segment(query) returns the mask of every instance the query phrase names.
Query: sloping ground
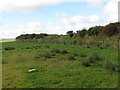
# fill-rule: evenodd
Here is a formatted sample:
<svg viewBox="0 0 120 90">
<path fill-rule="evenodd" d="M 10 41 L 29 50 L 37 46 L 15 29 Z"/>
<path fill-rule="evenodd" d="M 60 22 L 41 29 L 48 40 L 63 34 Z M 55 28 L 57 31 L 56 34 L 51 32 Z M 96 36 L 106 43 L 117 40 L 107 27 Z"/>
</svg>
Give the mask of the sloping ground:
<svg viewBox="0 0 120 90">
<path fill-rule="evenodd" d="M 106 60 L 113 62 L 114 64 L 118 64 L 118 50 L 110 47 L 108 48 L 103 48 L 103 49 L 96 47 L 91 47 L 93 48 L 83 46 L 67 45 L 49 44 L 45 44 L 33 42 L 4 42 L 3 44 L 2 53 L 3 59 L 2 64 L 3 68 L 3 88 L 116 88 L 118 85 L 118 72 L 116 71 L 111 71 L 107 70 L 104 66 Z M 87 59 L 87 57 L 95 52 L 100 58 L 100 60 L 94 63 L 90 63 L 90 66 L 86 67 L 82 65 L 82 62 Z M 66 53 L 58 53 L 54 50 L 56 49 L 63 51 L 61 50 L 65 50 L 68 52 Z M 3 49 L 7 47 L 13 47 L 16 49 L 12 50 L 5 50 Z M 37 70 L 37 71 L 29 73 L 28 70 L 30 69 L 33 68 Z"/>
</svg>

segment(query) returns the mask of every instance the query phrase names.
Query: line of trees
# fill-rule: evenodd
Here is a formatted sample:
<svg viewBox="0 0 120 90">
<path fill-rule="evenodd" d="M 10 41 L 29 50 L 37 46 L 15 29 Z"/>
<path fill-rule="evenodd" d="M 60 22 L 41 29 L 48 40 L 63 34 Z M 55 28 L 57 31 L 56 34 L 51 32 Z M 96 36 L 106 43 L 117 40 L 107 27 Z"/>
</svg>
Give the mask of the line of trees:
<svg viewBox="0 0 120 90">
<path fill-rule="evenodd" d="M 120 22 L 115 22 L 117 23 L 111 23 L 105 26 L 98 26 L 90 27 L 88 30 L 84 28 L 85 29 L 79 30 L 74 34 L 77 36 L 83 38 L 87 35 L 90 36 L 105 36 L 110 37 L 114 35 L 118 35 L 120 30 Z M 71 37 L 72 37 L 74 33 L 72 32 L 74 31 L 68 31 L 67 34 L 68 35 Z"/>
<path fill-rule="evenodd" d="M 114 35 L 118 35 L 120 30 L 120 22 L 115 22 L 117 23 L 111 23 L 105 26 L 98 26 L 90 27 L 87 31 L 87 29 L 78 30 L 75 34 L 72 30 L 67 32 L 66 35 L 62 35 L 64 36 L 68 35 L 70 37 L 74 37 L 72 36 L 83 38 L 87 35 L 88 36 L 103 36 L 110 37 Z M 44 33 L 40 33 L 42 34 L 27 34 L 21 35 L 17 37 L 16 36 L 16 40 L 25 40 L 28 39 L 26 40 L 30 39 L 30 40 L 43 38 L 49 36 L 61 36 L 56 34 L 51 35 Z"/>
</svg>

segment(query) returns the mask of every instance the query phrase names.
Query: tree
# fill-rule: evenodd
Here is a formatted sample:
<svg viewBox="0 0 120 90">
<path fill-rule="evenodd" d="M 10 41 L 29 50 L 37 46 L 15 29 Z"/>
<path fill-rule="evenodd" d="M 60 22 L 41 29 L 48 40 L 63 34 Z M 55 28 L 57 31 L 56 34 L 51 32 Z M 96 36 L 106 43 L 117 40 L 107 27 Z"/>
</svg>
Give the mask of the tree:
<svg viewBox="0 0 120 90">
<path fill-rule="evenodd" d="M 77 31 L 77 36 L 82 37 L 80 38 L 84 38 L 87 33 L 87 30 L 86 29 L 82 29 L 82 30 Z"/>
<path fill-rule="evenodd" d="M 73 31 L 68 31 L 66 34 L 71 37 L 74 35 Z"/>
</svg>

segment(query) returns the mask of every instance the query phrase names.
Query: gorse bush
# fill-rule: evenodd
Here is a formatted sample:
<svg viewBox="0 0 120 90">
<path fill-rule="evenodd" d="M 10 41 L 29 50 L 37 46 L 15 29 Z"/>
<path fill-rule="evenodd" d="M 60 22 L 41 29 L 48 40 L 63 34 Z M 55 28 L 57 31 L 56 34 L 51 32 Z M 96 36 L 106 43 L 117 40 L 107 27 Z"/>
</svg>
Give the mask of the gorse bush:
<svg viewBox="0 0 120 90">
<path fill-rule="evenodd" d="M 116 65 L 110 61 L 106 60 L 105 63 L 105 65 L 104 65 L 107 70 L 112 71 L 116 71 Z"/>
</svg>

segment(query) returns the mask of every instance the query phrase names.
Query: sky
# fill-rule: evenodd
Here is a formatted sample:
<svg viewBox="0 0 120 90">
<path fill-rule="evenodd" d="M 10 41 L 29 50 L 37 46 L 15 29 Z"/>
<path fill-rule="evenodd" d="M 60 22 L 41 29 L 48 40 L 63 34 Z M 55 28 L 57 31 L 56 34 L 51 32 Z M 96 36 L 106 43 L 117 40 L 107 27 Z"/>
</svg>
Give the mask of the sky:
<svg viewBox="0 0 120 90">
<path fill-rule="evenodd" d="M 14 38 L 22 34 L 30 34 L 34 33 L 39 34 L 39 33 L 58 34 L 66 34 L 66 32 L 72 30 L 75 32 L 84 28 L 88 29 L 89 28 L 97 25 L 97 26 L 101 25 L 103 26 L 110 23 L 119 21 L 118 20 L 118 4 L 119 0 L 43 0 L 45 1 L 37 0 L 0 0 L 0 38 Z"/>
</svg>

